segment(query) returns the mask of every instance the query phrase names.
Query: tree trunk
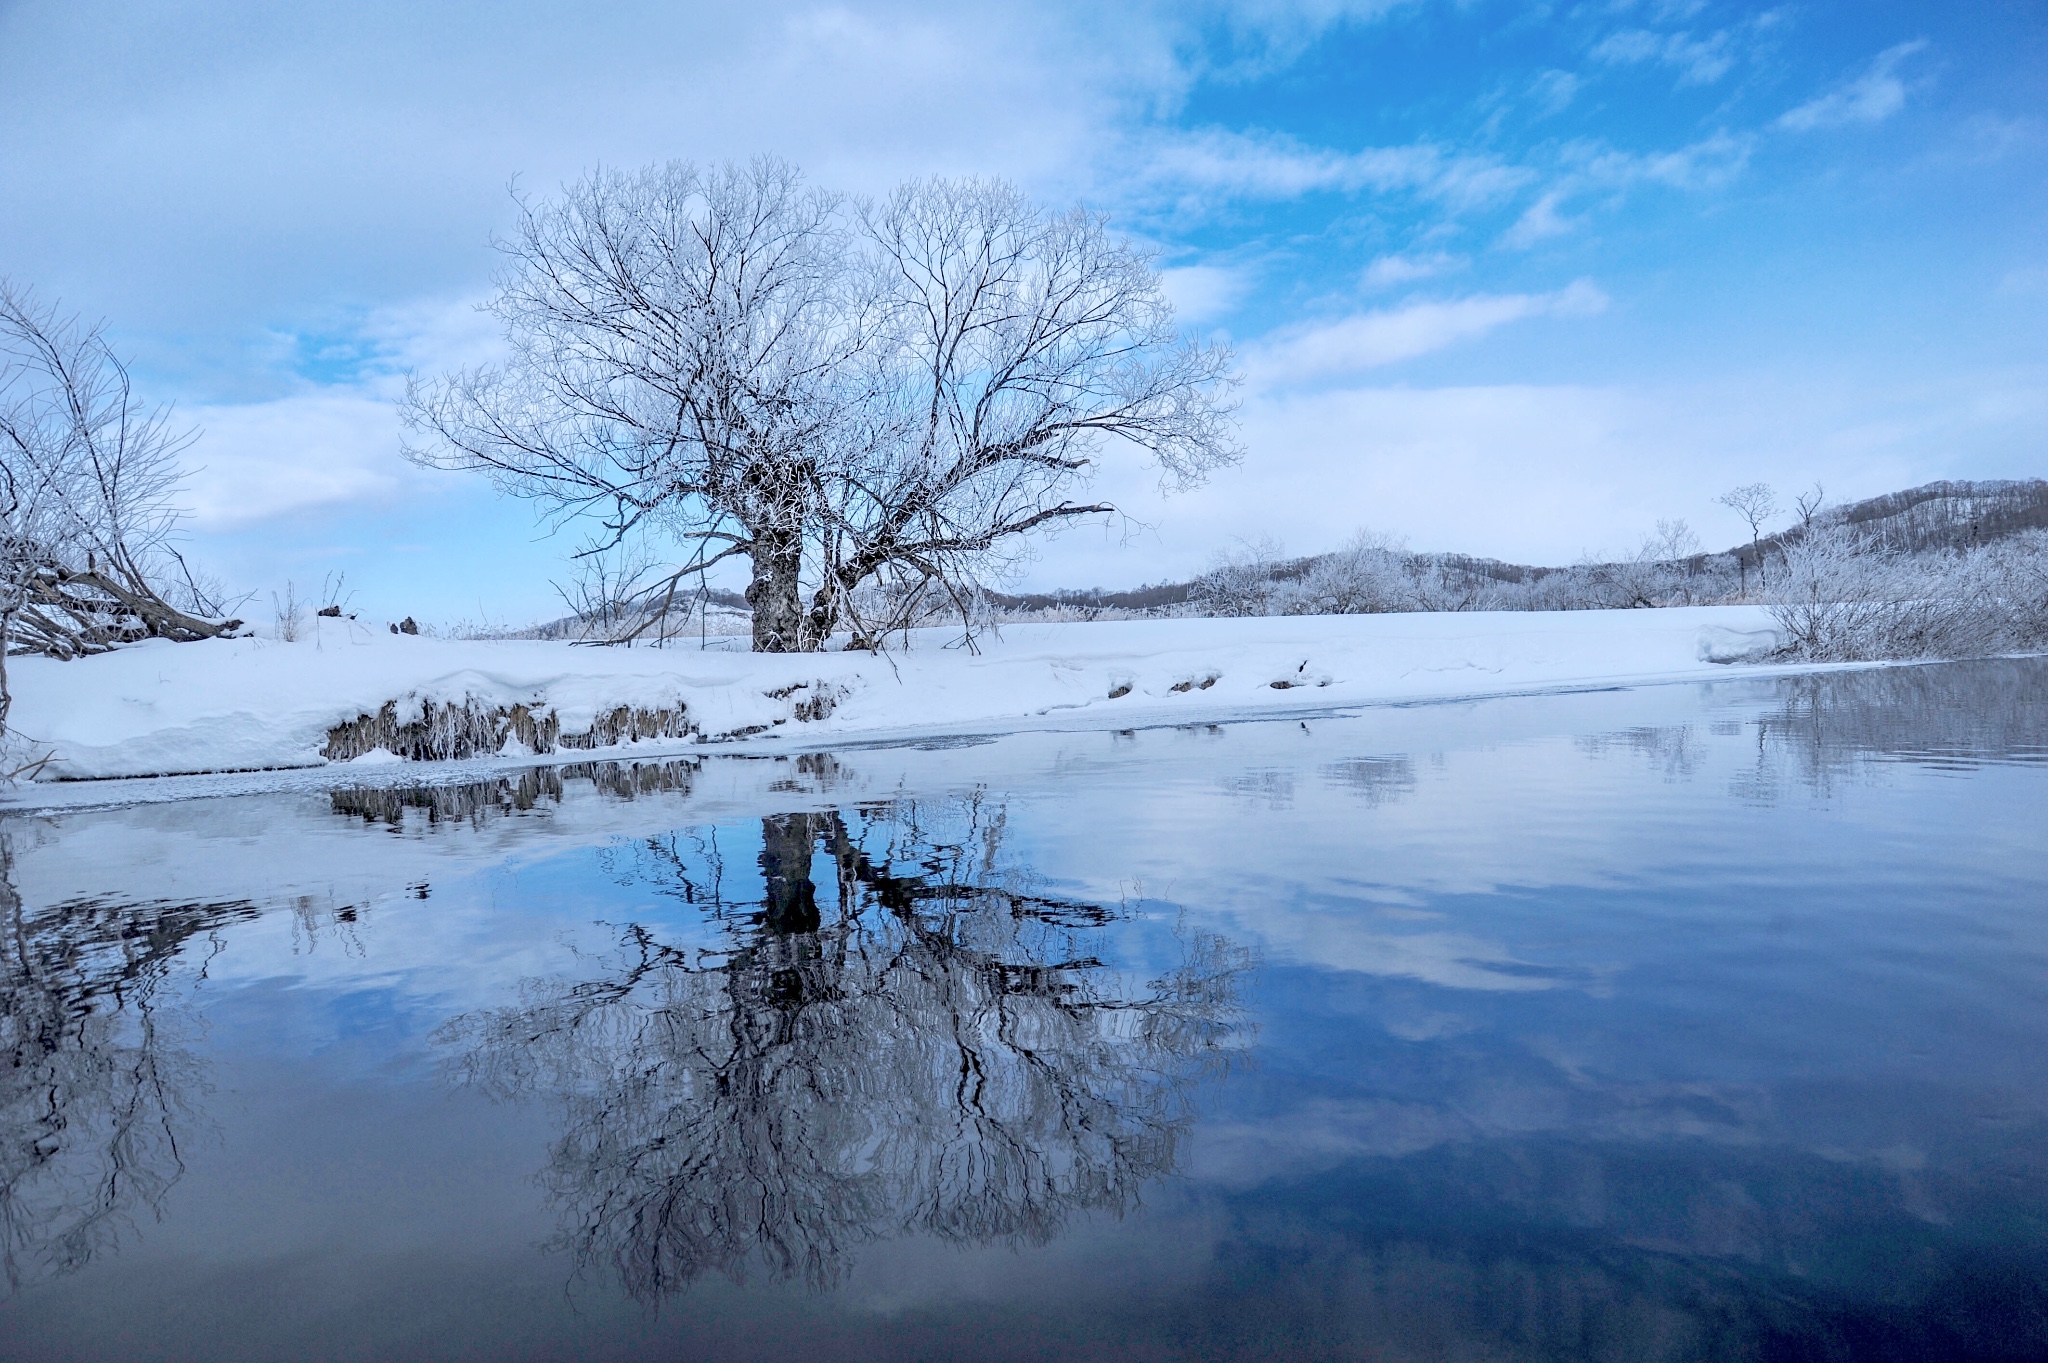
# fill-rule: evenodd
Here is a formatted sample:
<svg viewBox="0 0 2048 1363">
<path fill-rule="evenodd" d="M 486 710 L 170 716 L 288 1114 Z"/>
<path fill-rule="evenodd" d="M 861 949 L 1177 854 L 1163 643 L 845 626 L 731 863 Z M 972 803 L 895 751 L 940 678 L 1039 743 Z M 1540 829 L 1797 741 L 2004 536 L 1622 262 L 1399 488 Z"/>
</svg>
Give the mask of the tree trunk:
<svg viewBox="0 0 2048 1363">
<path fill-rule="evenodd" d="M 753 576 L 745 594 L 752 613 L 752 650 L 763 652 L 801 652 L 806 646 L 802 630 L 803 616 L 800 582 L 802 540 L 800 534 L 787 531 L 763 531 L 754 535 Z"/>
<path fill-rule="evenodd" d="M 766 890 L 764 919 L 767 930 L 778 936 L 816 933 L 822 924 L 817 904 L 815 884 L 811 877 L 812 858 L 817 836 L 816 816 L 805 814 L 772 816 L 762 820 L 763 849 L 759 858 Z"/>
<path fill-rule="evenodd" d="M 6 652 L 11 640 L 12 625 L 15 612 L 12 608 L 0 612 L 0 738 L 4 738 L 7 732 L 7 722 L 11 712 L 11 693 L 6 668 Z"/>
</svg>

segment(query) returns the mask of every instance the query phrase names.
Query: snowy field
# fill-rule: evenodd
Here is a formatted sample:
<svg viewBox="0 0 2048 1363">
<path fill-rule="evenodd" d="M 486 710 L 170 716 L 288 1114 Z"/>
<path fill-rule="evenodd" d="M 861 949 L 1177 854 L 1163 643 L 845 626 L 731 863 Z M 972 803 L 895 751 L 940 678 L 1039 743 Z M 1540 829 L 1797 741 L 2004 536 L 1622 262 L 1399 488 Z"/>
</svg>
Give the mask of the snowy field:
<svg viewBox="0 0 2048 1363">
<path fill-rule="evenodd" d="M 325 619 L 294 643 L 256 638 L 137 646 L 70 663 L 32 657 L 10 660 L 16 730 L 37 755 L 51 755 L 41 781 L 321 767 L 331 730 L 391 705 L 400 723 L 432 706 L 519 707 L 555 717 L 564 735 L 588 731 L 598 717 L 622 707 L 683 713 L 688 736 L 556 753 L 561 760 L 700 749 L 788 751 L 862 741 L 995 733 L 1034 728 L 1111 729 L 1331 711 L 1367 705 L 1798 670 L 1743 662 L 1769 652 L 1778 638 L 1761 607 L 1726 606 L 1626 611 L 1405 614 L 1013 625 L 981 639 L 978 654 L 957 646 L 957 632 L 926 631 L 903 652 L 767 655 L 700 649 L 600 649 L 531 641 L 457 641 L 391 634 L 384 624 Z M 352 770 L 401 760 L 381 749 L 350 760 Z M 531 758 L 531 750 L 509 739 L 503 758 Z"/>
</svg>

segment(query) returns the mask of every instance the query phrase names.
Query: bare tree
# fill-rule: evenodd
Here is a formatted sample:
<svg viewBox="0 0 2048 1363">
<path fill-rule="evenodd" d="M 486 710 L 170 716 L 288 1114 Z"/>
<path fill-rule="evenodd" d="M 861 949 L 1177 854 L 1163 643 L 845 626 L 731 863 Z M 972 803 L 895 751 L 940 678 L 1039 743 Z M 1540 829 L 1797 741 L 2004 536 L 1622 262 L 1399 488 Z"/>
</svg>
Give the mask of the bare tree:
<svg viewBox="0 0 2048 1363">
<path fill-rule="evenodd" d="M 1613 589 L 1613 598 L 1608 604 L 1624 608 L 1653 607 L 1692 603 L 1691 560 L 1701 551 L 1698 538 L 1684 520 L 1659 519 L 1652 534 L 1645 536 L 1634 556 L 1611 563 L 1592 563 L 1583 566 L 1592 580 Z"/>
<path fill-rule="evenodd" d="M 590 544 L 574 558 L 575 575 L 568 584 L 553 584 L 572 614 L 577 643 L 631 642 L 651 623 L 667 623 L 668 611 L 659 611 L 657 620 L 650 617 L 644 603 L 646 579 L 656 568 L 643 543 L 635 540 Z"/>
<path fill-rule="evenodd" d="M 1642 555 L 1667 563 L 1682 563 L 1698 555 L 1702 548 L 1699 538 L 1683 519 L 1661 519 L 1656 522 L 1654 533 L 1646 538 L 1642 547 Z"/>
<path fill-rule="evenodd" d="M 1752 551 L 1761 579 L 1765 576 L 1760 541 L 1762 524 L 1776 514 L 1778 508 L 1772 488 L 1766 483 L 1759 482 L 1737 487 L 1717 498 L 1717 502 L 1735 512 L 1750 528 L 1752 535 Z"/>
<path fill-rule="evenodd" d="M 179 457 L 192 437 L 171 427 L 169 409 L 148 407 L 134 394 L 127 369 L 107 343 L 100 328 L 63 315 L 22 289 L 0 280 L 0 729 L 10 708 L 3 660 L 9 651 L 73 658 L 149 637 L 189 640 L 220 636 L 239 627 L 240 621 L 220 621 L 221 605 L 192 577 L 170 542 L 178 518 L 171 501 L 180 477 Z"/>
<path fill-rule="evenodd" d="M 686 560 L 648 588 L 649 601 L 728 556 L 749 558 L 756 650 L 814 649 L 845 622 L 873 643 L 856 591 L 868 582 L 892 582 L 891 602 L 933 590 L 964 606 L 979 575 L 1021 534 L 1112 508 L 1072 501 L 1106 436 L 1124 437 L 1152 454 L 1170 482 L 1188 482 L 1236 454 L 1228 433 L 1228 354 L 1180 340 L 1150 261 L 1086 213 L 1044 214 L 1006 184 L 932 181 L 906 186 L 883 203 L 850 210 L 778 160 L 702 172 L 684 163 L 588 176 L 552 203 L 525 202 L 491 308 L 513 345 L 509 361 L 409 385 L 404 416 L 425 442 L 408 453 L 426 465 L 477 469 L 561 517 L 595 513 L 614 541 L 641 529 L 669 534 L 688 548 Z"/>
<path fill-rule="evenodd" d="M 1800 520 L 1802 528 L 1811 531 L 1815 517 L 1825 502 L 1825 492 L 1822 484 L 1817 480 L 1810 490 L 1799 495 L 1795 500 L 1795 508 Z"/>
</svg>

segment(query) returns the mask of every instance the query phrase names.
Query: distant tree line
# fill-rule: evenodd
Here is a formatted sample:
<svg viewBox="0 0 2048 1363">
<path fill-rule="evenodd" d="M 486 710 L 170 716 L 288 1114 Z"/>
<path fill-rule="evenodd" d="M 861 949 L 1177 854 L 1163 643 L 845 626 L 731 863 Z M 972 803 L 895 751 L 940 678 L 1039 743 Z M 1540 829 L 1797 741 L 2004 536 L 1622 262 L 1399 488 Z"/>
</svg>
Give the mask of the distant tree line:
<svg viewBox="0 0 2048 1363">
<path fill-rule="evenodd" d="M 1616 609 L 1751 602 L 1766 605 L 1786 631 L 1791 653 L 1815 659 L 1957 656 L 2048 647 L 2048 480 L 1936 483 L 1847 505 L 1827 506 L 1818 487 L 1795 500 L 1792 523 L 1772 532 L 1763 528 L 1780 515 L 1772 489 L 1755 483 L 1723 498 L 1751 531 L 1747 544 L 1708 553 L 1684 521 L 1661 521 L 1632 554 L 1559 567 L 1530 566 L 1454 553 L 1418 553 L 1391 536 L 1362 533 L 1336 552 L 1292 558 L 1270 539 L 1239 543 L 1194 579 L 1122 592 L 1087 590 L 991 598 L 990 612 L 1000 620 L 1115 619 L 1178 616 L 1320 615 L 1420 611 L 1510 611 Z"/>
</svg>

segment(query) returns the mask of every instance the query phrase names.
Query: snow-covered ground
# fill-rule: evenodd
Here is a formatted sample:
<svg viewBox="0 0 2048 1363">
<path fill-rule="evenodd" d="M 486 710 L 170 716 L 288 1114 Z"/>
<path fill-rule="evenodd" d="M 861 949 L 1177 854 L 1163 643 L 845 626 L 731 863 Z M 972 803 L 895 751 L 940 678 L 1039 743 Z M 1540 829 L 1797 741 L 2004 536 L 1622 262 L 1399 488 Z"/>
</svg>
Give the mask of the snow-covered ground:
<svg viewBox="0 0 2048 1363">
<path fill-rule="evenodd" d="M 1603 685 L 1716 678 L 1763 669 L 1729 663 L 1768 651 L 1777 638 L 1760 607 L 1709 607 L 1608 612 L 1408 614 L 1013 625 L 981 640 L 979 654 L 946 645 L 957 636 L 938 629 L 915 637 L 907 652 L 768 655 L 680 648 L 591 649 L 549 642 L 457 641 L 391 634 L 384 625 L 325 619 L 295 643 L 253 638 L 186 644 L 148 644 L 70 663 L 34 658 L 10 660 L 14 730 L 38 752 L 53 755 L 41 779 L 103 778 L 322 766 L 329 729 L 395 702 L 401 722 L 427 702 L 552 709 L 570 734 L 617 707 L 685 707 L 693 737 L 597 751 L 641 755 L 717 743 L 778 750 L 869 740 L 1051 728 L 1113 729 L 1341 709 L 1363 705 Z M 355 763 L 394 760 L 378 751 Z"/>
</svg>

